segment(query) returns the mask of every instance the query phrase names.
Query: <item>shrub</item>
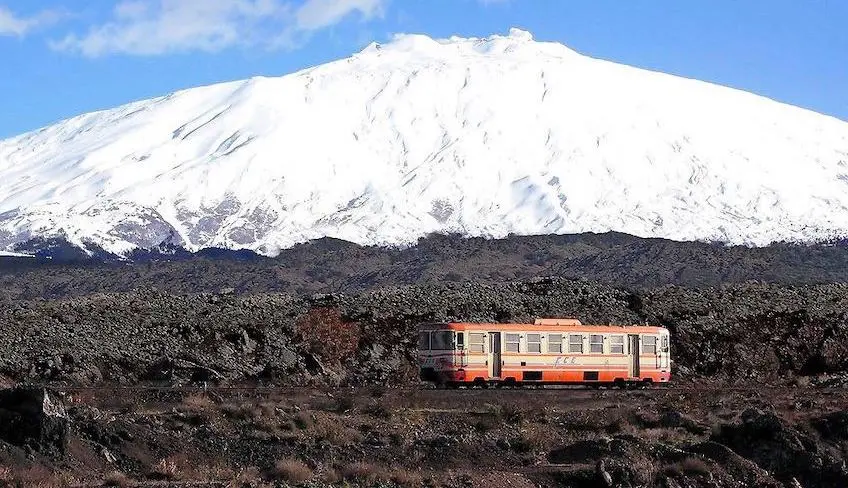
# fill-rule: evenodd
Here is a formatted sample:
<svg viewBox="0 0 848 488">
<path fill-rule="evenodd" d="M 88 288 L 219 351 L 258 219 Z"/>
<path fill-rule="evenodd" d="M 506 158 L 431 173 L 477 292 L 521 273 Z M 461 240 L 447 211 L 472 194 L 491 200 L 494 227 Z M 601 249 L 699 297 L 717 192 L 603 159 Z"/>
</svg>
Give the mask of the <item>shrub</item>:
<svg viewBox="0 0 848 488">
<path fill-rule="evenodd" d="M 332 410 L 337 413 L 346 413 L 351 411 L 355 408 L 356 404 L 355 400 L 352 395 L 340 395 L 335 399 L 333 403 Z"/>
<path fill-rule="evenodd" d="M 325 441 L 336 446 L 348 446 L 356 443 L 362 441 L 362 435 L 358 430 L 351 428 L 343 422 L 332 420 L 327 420 L 319 423 L 311 430 L 316 439 Z"/>
<path fill-rule="evenodd" d="M 296 330 L 308 345 L 311 352 L 323 359 L 329 361 L 340 362 L 357 352 L 360 335 L 360 328 L 357 323 L 343 319 L 339 310 L 331 307 L 320 307 L 312 309 L 296 321 Z"/>
<path fill-rule="evenodd" d="M 298 412 L 292 419 L 293 423 L 299 429 L 304 430 L 312 425 L 312 418 L 305 412 Z"/>
<path fill-rule="evenodd" d="M 103 486 L 111 487 L 124 488 L 131 486 L 131 480 L 123 473 L 118 471 L 114 471 L 105 475 L 103 482 Z"/>
<path fill-rule="evenodd" d="M 706 462 L 701 459 L 694 457 L 687 457 L 681 461 L 666 467 L 665 473 L 672 476 L 677 475 L 702 476 L 710 474 L 710 468 Z"/>
<path fill-rule="evenodd" d="M 42 465 L 34 465 L 27 468 L 16 470 L 10 470 L 0 474 L 0 476 L 7 476 L 11 486 L 42 487 L 46 488 L 58 485 L 56 478 L 51 470 Z"/>
<path fill-rule="evenodd" d="M 392 413 L 391 409 L 380 403 L 376 403 L 368 406 L 365 411 L 370 415 L 378 419 L 384 420 L 388 420 L 392 418 Z"/>
<path fill-rule="evenodd" d="M 236 472 L 233 475 L 226 485 L 226 488 L 243 488 L 247 486 L 254 487 L 264 486 L 261 481 L 261 473 L 259 469 L 253 466 L 246 468 L 241 468 Z"/>
<path fill-rule="evenodd" d="M 374 483 L 378 481 L 384 481 L 389 478 L 382 468 L 366 462 L 356 462 L 346 466 L 342 471 L 343 478 L 348 481 Z"/>
<path fill-rule="evenodd" d="M 491 405 L 487 405 L 487 410 L 503 422 L 514 424 L 518 424 L 523 421 L 524 415 L 521 409 L 514 405 L 505 404 Z"/>
<path fill-rule="evenodd" d="M 323 472 L 322 476 L 322 480 L 327 483 L 331 484 L 335 484 L 340 482 L 343 478 L 339 471 L 334 468 L 330 468 Z"/>
<path fill-rule="evenodd" d="M 183 478 L 185 473 L 187 459 L 182 455 L 174 455 L 169 457 L 161 459 L 150 468 L 150 477 L 158 479 L 171 480 L 178 480 Z"/>
<path fill-rule="evenodd" d="M 274 472 L 275 477 L 279 480 L 294 483 L 302 483 L 312 478 L 313 473 L 311 468 L 301 461 L 297 459 L 286 458 L 288 459 L 281 459 L 275 463 Z"/>
<path fill-rule="evenodd" d="M 418 473 L 401 469 L 395 469 L 390 476 L 390 480 L 395 484 L 404 488 L 409 488 L 422 485 L 422 478 Z"/>
<path fill-rule="evenodd" d="M 214 401 L 207 395 L 201 394 L 192 394 L 182 398 L 182 405 L 186 410 L 193 411 L 202 411 L 215 405 Z"/>
<path fill-rule="evenodd" d="M 643 485 L 648 485 L 653 483 L 656 472 L 656 468 L 654 464 L 651 460 L 644 458 L 635 458 L 630 460 L 630 469 L 636 482 Z"/>
</svg>

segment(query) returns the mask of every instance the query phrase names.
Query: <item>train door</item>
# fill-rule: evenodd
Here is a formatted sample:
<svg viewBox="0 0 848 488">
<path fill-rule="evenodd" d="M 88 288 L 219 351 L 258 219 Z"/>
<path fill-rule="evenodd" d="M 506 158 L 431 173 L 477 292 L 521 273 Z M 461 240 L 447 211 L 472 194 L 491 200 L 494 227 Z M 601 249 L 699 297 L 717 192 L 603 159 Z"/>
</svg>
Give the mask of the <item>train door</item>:
<svg viewBox="0 0 848 488">
<path fill-rule="evenodd" d="M 488 356 L 489 370 L 489 374 L 490 378 L 500 378 L 502 374 L 501 342 L 501 332 L 489 332 L 489 352 Z"/>
<path fill-rule="evenodd" d="M 628 359 L 629 367 L 629 376 L 632 378 L 639 378 L 641 374 L 640 367 L 640 336 L 637 334 L 630 334 L 628 337 L 628 351 L 629 361 Z"/>
<path fill-rule="evenodd" d="M 669 334 L 662 334 L 660 337 L 661 342 L 659 350 L 659 368 L 669 368 L 670 351 L 669 344 Z"/>
</svg>

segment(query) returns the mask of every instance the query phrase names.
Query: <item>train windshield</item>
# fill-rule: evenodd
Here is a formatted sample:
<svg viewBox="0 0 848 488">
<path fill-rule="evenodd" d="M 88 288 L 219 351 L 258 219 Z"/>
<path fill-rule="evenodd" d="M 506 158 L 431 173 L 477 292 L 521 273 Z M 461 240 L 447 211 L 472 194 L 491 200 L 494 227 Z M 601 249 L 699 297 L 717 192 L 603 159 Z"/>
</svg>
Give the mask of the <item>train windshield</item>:
<svg viewBox="0 0 848 488">
<path fill-rule="evenodd" d="M 454 339 L 454 332 L 450 331 L 433 331 L 431 334 L 430 350 L 451 350 L 455 348 Z"/>
<path fill-rule="evenodd" d="M 418 350 L 430 350 L 430 332 L 420 332 L 419 335 Z"/>
</svg>

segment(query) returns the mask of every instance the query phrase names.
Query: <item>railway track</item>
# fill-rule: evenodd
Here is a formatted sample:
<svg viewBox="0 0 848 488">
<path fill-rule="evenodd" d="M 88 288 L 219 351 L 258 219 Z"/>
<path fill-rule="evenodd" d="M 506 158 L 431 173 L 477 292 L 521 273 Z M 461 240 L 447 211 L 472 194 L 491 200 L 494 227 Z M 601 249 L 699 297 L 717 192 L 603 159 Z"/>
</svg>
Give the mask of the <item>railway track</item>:
<svg viewBox="0 0 848 488">
<path fill-rule="evenodd" d="M 154 386 L 144 385 L 122 386 L 62 386 L 64 385 L 29 383 L 30 386 L 43 387 L 56 391 L 72 393 L 87 392 L 162 392 L 185 393 L 211 392 L 222 393 L 230 392 L 235 393 L 325 393 L 329 394 L 344 393 L 380 394 L 385 393 L 482 393 L 482 392 L 510 394 L 530 393 L 535 394 L 552 394 L 572 392 L 601 393 L 629 393 L 694 392 L 698 393 L 713 392 L 761 392 L 767 390 L 773 392 L 779 391 L 792 392 L 814 391 L 818 393 L 848 393 L 848 388 L 836 387 L 812 387 L 757 385 L 743 386 L 666 385 L 640 388 L 594 387 L 578 386 L 514 387 L 464 388 L 448 389 L 416 386 L 398 387 L 365 386 L 359 387 L 257 386 L 210 386 L 196 385 Z"/>
</svg>

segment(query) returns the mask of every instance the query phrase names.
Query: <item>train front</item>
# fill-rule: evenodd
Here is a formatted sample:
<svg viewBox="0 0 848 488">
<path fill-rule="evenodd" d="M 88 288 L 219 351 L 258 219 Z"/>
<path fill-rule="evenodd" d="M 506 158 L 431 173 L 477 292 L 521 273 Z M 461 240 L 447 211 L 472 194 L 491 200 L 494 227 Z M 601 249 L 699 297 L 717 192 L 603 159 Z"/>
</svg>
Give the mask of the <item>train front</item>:
<svg viewBox="0 0 848 488">
<path fill-rule="evenodd" d="M 464 334 L 457 331 L 453 325 L 448 323 L 428 323 L 419 325 L 418 346 L 419 376 L 421 380 L 439 385 L 452 385 L 466 381 L 464 365 L 465 365 Z"/>
</svg>

